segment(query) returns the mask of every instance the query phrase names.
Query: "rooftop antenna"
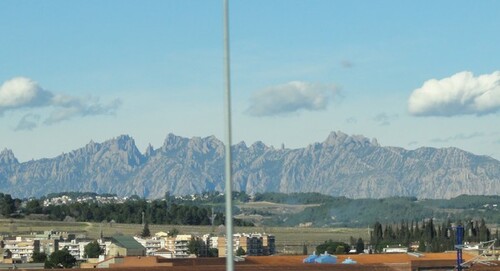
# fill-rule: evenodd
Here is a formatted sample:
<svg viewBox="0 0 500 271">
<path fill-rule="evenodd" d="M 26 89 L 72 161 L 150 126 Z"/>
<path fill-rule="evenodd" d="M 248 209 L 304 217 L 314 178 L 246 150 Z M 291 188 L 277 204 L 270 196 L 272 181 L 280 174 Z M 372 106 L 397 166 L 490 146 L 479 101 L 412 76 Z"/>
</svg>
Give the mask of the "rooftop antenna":
<svg viewBox="0 0 500 271">
<path fill-rule="evenodd" d="M 223 5 L 224 49 L 224 65 L 225 97 L 225 140 L 226 138 L 225 147 L 225 207 L 226 215 L 225 219 L 226 229 L 226 249 L 227 253 L 226 258 L 226 271 L 234 271 L 233 250 L 233 229 L 232 198 L 232 190 L 231 149 L 232 142 L 231 133 L 231 109 L 230 86 L 230 65 L 229 42 L 229 29 L 228 6 L 228 0 L 223 0 Z"/>
<path fill-rule="evenodd" d="M 489 266 L 494 265 L 498 265 L 492 261 L 496 261 L 496 257 L 495 252 L 497 251 L 495 248 L 496 239 L 484 242 L 480 242 L 478 246 L 480 254 L 477 255 L 477 256 L 470 260 L 462 263 L 461 265 L 463 269 L 465 268 L 469 268 L 473 265 L 478 263 L 481 264 Z"/>
</svg>

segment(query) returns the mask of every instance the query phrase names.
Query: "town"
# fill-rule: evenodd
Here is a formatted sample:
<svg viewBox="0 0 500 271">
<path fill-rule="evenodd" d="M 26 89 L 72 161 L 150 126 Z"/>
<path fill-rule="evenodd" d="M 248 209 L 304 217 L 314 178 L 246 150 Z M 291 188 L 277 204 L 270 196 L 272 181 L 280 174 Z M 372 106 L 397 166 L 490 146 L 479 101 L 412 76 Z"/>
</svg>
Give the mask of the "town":
<svg viewBox="0 0 500 271">
<path fill-rule="evenodd" d="M 189 234 L 179 234 L 175 232 L 157 232 L 150 236 L 138 236 L 116 235 L 108 237 L 101 236 L 98 240 L 89 239 L 84 236 L 78 236 L 72 233 L 49 230 L 42 233 L 32 233 L 28 235 L 8 236 L 0 236 L 0 268 L 13 266 L 34 269 L 42 269 L 48 266 L 43 262 L 37 262 L 41 253 L 46 257 L 57 251 L 65 251 L 75 259 L 74 265 L 83 268 L 105 268 L 118 265 L 117 260 L 128 256 L 154 256 L 171 259 L 194 257 L 226 257 L 226 237 L 212 234 L 204 234 L 200 236 Z M 234 255 L 263 256 L 276 254 L 275 239 L 274 235 L 262 233 L 237 233 L 233 235 Z M 98 245 L 97 253 L 89 252 L 94 244 Z"/>
</svg>

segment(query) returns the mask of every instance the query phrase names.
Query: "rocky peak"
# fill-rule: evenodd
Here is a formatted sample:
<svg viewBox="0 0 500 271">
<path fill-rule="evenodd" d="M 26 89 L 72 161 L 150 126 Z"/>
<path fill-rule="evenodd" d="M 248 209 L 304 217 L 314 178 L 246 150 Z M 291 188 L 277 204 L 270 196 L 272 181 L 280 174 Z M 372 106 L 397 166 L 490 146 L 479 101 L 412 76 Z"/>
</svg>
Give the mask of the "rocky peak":
<svg viewBox="0 0 500 271">
<path fill-rule="evenodd" d="M 325 145 L 332 146 L 339 145 L 343 144 L 345 140 L 349 137 L 348 135 L 343 133 L 340 131 L 336 132 L 334 131 L 330 133 L 323 143 Z"/>
<path fill-rule="evenodd" d="M 235 145 L 234 146 L 235 149 L 246 149 L 248 148 L 245 142 L 243 141 L 241 141 Z"/>
<path fill-rule="evenodd" d="M 166 138 L 162 147 L 162 150 L 165 151 L 171 150 L 173 149 L 177 149 L 182 147 L 187 143 L 188 139 L 183 137 L 177 136 L 171 133 L 169 133 Z"/>
<path fill-rule="evenodd" d="M 269 148 L 261 141 L 257 141 L 251 145 L 249 149 L 254 152 L 264 152 Z"/>
<path fill-rule="evenodd" d="M 145 157 L 150 157 L 154 155 L 155 153 L 155 151 L 152 145 L 150 144 L 149 144 L 144 154 Z"/>
<path fill-rule="evenodd" d="M 0 151 L 0 165 L 4 165 L 17 164 L 19 163 L 17 159 L 13 153 L 12 150 L 8 149 L 4 149 L 1 153 Z"/>
<path fill-rule="evenodd" d="M 134 139 L 131 137 L 127 135 L 121 135 L 116 138 L 112 140 L 108 141 L 109 145 L 116 147 L 119 150 L 132 151 L 136 148 Z"/>
<path fill-rule="evenodd" d="M 113 154 L 113 153 L 121 157 L 121 160 L 129 165 L 135 166 L 141 164 L 144 158 L 138 149 L 133 138 L 127 135 L 121 135 L 116 138 L 110 140 L 103 143 L 102 146 L 103 147 L 101 151 L 106 152 Z"/>
<path fill-rule="evenodd" d="M 336 131 L 338 132 L 331 132 L 328 137 L 327 137 L 323 143 L 324 146 L 338 146 L 342 145 L 351 144 L 352 143 L 357 145 L 366 146 L 370 145 L 378 147 L 380 146 L 375 138 L 371 140 L 361 135 L 352 135 L 350 136 L 340 131 Z"/>
</svg>

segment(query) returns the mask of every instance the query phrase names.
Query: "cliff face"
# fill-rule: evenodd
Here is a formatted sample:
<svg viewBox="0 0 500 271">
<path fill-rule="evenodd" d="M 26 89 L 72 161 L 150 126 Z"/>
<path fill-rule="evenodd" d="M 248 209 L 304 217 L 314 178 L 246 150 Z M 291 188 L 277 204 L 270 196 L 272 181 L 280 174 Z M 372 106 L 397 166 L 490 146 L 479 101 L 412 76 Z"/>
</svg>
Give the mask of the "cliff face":
<svg viewBox="0 0 500 271">
<path fill-rule="evenodd" d="M 300 149 L 274 149 L 259 141 L 249 146 L 242 142 L 233 147 L 233 158 L 234 190 L 243 190 L 249 193 L 273 191 L 282 192 L 314 192 L 354 198 L 400 196 L 415 196 L 419 198 L 448 198 L 463 194 L 500 194 L 500 161 L 484 156 L 479 156 L 454 148 L 421 148 L 412 151 L 393 147 L 382 147 L 376 141 L 360 136 L 349 136 L 340 132 L 333 132 L 322 143 L 315 143 Z M 91 191 L 101 193 L 115 193 L 119 195 L 137 195 L 150 198 L 161 198 L 167 191 L 173 194 L 189 194 L 224 189 L 224 144 L 214 137 L 200 138 L 196 137 L 189 139 L 169 134 L 160 148 L 148 147 L 143 155 L 138 149 L 130 136 L 121 136 L 103 143 L 91 142 L 82 148 L 54 158 L 19 163 L 11 151 L 5 150 L 0 153 L 0 181 L 3 193 L 9 193 L 17 197 L 41 196 L 52 192 L 75 191 Z"/>
</svg>

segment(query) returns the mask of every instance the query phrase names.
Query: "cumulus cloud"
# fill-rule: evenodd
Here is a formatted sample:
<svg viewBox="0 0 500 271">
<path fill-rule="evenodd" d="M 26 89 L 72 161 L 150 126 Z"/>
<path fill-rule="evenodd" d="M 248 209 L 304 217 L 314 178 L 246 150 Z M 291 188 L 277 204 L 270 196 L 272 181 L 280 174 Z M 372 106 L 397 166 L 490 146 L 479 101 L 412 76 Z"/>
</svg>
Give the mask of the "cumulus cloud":
<svg viewBox="0 0 500 271">
<path fill-rule="evenodd" d="M 409 98 L 408 107 L 410 113 L 417 116 L 450 116 L 472 114 L 478 115 L 478 116 L 496 112 L 500 109 L 500 71 L 496 71 L 490 74 L 486 74 L 475 77 L 471 72 L 465 71 L 440 80 L 434 79 L 429 80 L 424 83 L 421 88 L 414 90 Z"/>
<path fill-rule="evenodd" d="M 94 115 L 103 115 L 114 114 L 121 104 L 121 101 L 117 99 L 108 104 L 101 103 L 97 97 L 87 97 L 83 98 L 53 93 L 41 87 L 37 82 L 25 77 L 16 77 L 4 82 L 0 87 L 0 116 L 7 111 L 13 111 L 21 109 L 48 108 L 49 112 L 49 116 L 45 117 L 43 121 L 44 124 L 52 124 L 77 117 L 82 117 Z M 39 121 L 42 117 L 37 114 L 29 113 L 22 117 L 15 129 L 16 131 L 25 130 L 31 130 L 37 127 Z"/>
<path fill-rule="evenodd" d="M 270 87 L 256 92 L 252 97 L 250 101 L 250 105 L 246 112 L 247 113 L 254 116 L 267 116 L 284 115 L 304 110 L 311 111 L 318 111 L 326 109 L 330 100 L 338 93 L 338 88 L 333 85 L 324 85 L 298 81 L 293 81 L 285 84 Z"/>
<path fill-rule="evenodd" d="M 17 77 L 4 82 L 0 87 L 0 113 L 10 110 L 27 107 L 41 107 L 49 105 L 53 96 L 53 94 L 42 88 L 34 81 L 28 78 L 22 77 Z"/>
</svg>

